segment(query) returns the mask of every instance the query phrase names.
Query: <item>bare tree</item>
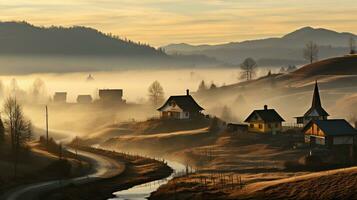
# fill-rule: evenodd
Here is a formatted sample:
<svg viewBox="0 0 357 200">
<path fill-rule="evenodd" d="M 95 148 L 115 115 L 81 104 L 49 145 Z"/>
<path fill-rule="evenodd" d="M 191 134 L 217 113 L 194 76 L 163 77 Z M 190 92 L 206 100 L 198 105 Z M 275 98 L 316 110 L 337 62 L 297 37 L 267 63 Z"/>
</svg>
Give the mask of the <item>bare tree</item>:
<svg viewBox="0 0 357 200">
<path fill-rule="evenodd" d="M 30 120 L 26 120 L 28 121 L 25 121 L 23 131 L 22 129 L 21 139 L 22 143 L 30 141 L 33 139 L 33 126 L 31 121 Z"/>
<path fill-rule="evenodd" d="M 349 41 L 350 53 L 351 54 L 355 54 L 356 53 L 355 46 L 355 39 L 351 36 Z"/>
<path fill-rule="evenodd" d="M 34 101 L 37 102 L 41 99 L 45 99 L 46 93 L 46 88 L 45 83 L 42 79 L 38 78 L 33 82 L 31 89 L 31 94 Z"/>
<path fill-rule="evenodd" d="M 303 52 L 303 55 L 305 59 L 311 63 L 313 63 L 313 62 L 318 60 L 318 51 L 319 53 L 318 45 L 312 41 L 311 41 L 307 43 Z"/>
<path fill-rule="evenodd" d="M 241 69 L 243 70 L 241 74 L 241 78 L 247 80 L 247 81 L 252 80 L 252 79 L 255 75 L 257 66 L 257 64 L 253 58 L 246 58 L 240 66 Z"/>
<path fill-rule="evenodd" d="M 6 117 L 5 120 L 5 127 L 10 136 L 12 150 L 14 154 L 14 175 L 16 178 L 17 172 L 18 158 L 20 150 L 31 138 L 32 136 L 32 126 L 30 122 L 26 120 L 23 114 L 22 108 L 21 106 L 17 101 L 15 97 L 10 97 L 8 98 L 7 98 L 4 104 L 4 113 Z"/>
<path fill-rule="evenodd" d="M 19 87 L 16 79 L 14 78 L 12 79 L 11 80 L 9 88 L 10 86 L 10 94 L 12 95 L 16 95 L 16 94 L 20 88 Z"/>
<path fill-rule="evenodd" d="M 5 140 L 5 128 L 3 122 L 1 118 L 1 115 L 0 117 L 0 143 L 3 143 Z"/>
<path fill-rule="evenodd" d="M 153 104 L 151 105 L 157 106 L 163 102 L 164 98 L 164 92 L 163 88 L 160 83 L 157 80 L 153 82 L 148 89 L 150 102 Z"/>
</svg>

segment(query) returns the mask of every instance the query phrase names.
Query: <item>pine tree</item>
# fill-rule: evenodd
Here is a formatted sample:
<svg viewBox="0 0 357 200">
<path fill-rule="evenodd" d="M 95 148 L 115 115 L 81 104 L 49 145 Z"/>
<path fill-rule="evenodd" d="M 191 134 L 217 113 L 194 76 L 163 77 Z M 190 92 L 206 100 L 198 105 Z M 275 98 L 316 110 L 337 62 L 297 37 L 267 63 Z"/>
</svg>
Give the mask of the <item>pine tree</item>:
<svg viewBox="0 0 357 200">
<path fill-rule="evenodd" d="M 201 92 L 207 90 L 207 87 L 204 80 L 203 79 L 199 85 L 197 92 Z"/>
<path fill-rule="evenodd" d="M 211 89 L 216 89 L 217 88 L 216 83 L 215 85 L 212 81 L 210 88 Z"/>
</svg>

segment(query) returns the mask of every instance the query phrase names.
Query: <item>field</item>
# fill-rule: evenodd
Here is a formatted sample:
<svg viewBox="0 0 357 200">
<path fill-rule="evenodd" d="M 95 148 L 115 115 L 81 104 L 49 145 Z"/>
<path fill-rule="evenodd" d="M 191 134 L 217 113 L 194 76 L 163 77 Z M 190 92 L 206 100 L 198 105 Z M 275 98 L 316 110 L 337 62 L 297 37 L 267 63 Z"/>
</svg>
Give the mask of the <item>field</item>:
<svg viewBox="0 0 357 200">
<path fill-rule="evenodd" d="M 146 155 L 152 155 L 178 161 L 188 166 L 188 170 L 185 175 L 176 178 L 161 187 L 151 195 L 150 199 L 238 199 L 242 198 L 253 199 L 259 198 L 268 199 L 276 199 L 288 197 L 299 199 L 309 196 L 293 188 L 305 185 L 300 181 L 304 181 L 309 185 L 317 184 L 317 179 L 323 179 L 326 183 L 330 180 L 321 176 L 337 174 L 333 176 L 337 180 L 345 175 L 338 174 L 342 171 L 333 171 L 333 166 L 327 171 L 315 172 L 326 168 L 314 169 L 304 166 L 304 159 L 309 152 L 309 148 L 299 145 L 303 143 L 303 138 L 298 129 L 289 129 L 283 133 L 276 135 L 250 133 L 240 134 L 222 129 L 217 132 L 210 132 L 208 128 L 201 129 L 187 130 L 168 132 L 153 132 L 141 134 L 137 131 L 132 132 L 128 131 L 124 133 L 119 131 L 117 136 L 108 139 L 100 146 L 121 151 L 128 151 Z M 299 167 L 289 168 L 288 162 L 299 163 Z M 143 127 L 138 125 L 144 122 L 134 122 L 129 127 Z M 290 192 L 279 193 L 280 188 Z M 323 193 L 328 197 L 333 193 Z M 122 125 L 128 128 L 128 123 Z"/>
</svg>

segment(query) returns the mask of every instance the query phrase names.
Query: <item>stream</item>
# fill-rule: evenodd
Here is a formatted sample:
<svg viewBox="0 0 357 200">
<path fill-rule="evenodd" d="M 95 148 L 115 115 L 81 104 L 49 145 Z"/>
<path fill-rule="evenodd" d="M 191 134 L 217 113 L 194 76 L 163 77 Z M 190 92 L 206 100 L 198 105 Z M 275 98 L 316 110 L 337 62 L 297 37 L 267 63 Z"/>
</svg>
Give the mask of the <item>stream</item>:
<svg viewBox="0 0 357 200">
<path fill-rule="evenodd" d="M 117 197 L 107 199 L 110 200 L 145 200 L 149 197 L 151 193 L 157 190 L 160 186 L 165 184 L 170 180 L 177 176 L 179 176 L 186 172 L 186 166 L 178 162 L 166 160 L 168 166 L 172 168 L 173 169 L 173 173 L 168 177 L 161 179 L 138 185 L 128 189 L 115 192 L 112 194 Z M 59 141 L 63 142 L 69 142 L 69 141 L 74 138 L 64 138 Z M 50 132 L 54 133 L 52 132 L 61 133 L 66 133 L 69 131 L 56 130 Z M 92 145 L 92 147 L 97 148 L 99 147 L 98 143 L 97 145 Z M 191 171 L 193 170 L 192 168 Z"/>
<path fill-rule="evenodd" d="M 162 179 L 135 186 L 126 190 L 122 190 L 117 192 L 112 193 L 117 197 L 113 198 L 108 199 L 110 200 L 145 200 L 149 197 L 151 193 L 157 190 L 161 185 L 165 184 L 170 180 L 173 178 L 186 170 L 186 166 L 180 163 L 172 161 L 167 161 L 168 166 L 172 168 L 174 171 L 170 176 Z"/>
</svg>

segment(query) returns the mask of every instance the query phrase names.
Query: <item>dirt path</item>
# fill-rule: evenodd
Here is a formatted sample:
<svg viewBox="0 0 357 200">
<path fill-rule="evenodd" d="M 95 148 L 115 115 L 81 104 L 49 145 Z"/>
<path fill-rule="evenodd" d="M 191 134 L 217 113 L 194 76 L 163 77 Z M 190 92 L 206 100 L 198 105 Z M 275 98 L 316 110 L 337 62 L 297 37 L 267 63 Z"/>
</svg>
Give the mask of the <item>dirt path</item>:
<svg viewBox="0 0 357 200">
<path fill-rule="evenodd" d="M 88 175 L 70 179 L 65 180 L 61 180 L 49 181 L 40 183 L 32 184 L 20 187 L 3 195 L 0 199 L 9 200 L 31 200 L 38 199 L 41 193 L 46 192 L 63 187 L 74 183 L 78 184 L 82 184 L 96 181 L 102 179 L 109 178 L 121 174 L 125 169 L 125 165 L 122 163 L 108 157 L 84 151 L 78 151 L 78 155 L 83 157 L 87 159 L 93 167 L 93 169 Z M 69 149 L 70 151 L 74 150 Z"/>
</svg>

